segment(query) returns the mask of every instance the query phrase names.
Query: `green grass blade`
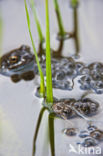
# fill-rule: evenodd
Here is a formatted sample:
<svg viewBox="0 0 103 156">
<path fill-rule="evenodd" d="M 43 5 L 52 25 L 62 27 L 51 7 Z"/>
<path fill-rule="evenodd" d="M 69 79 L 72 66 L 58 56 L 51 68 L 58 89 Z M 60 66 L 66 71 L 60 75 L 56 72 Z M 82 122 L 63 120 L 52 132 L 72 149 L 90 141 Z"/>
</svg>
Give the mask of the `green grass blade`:
<svg viewBox="0 0 103 156">
<path fill-rule="evenodd" d="M 33 140 L 33 147 L 32 156 L 34 156 L 36 151 L 36 143 L 39 130 L 43 116 L 44 113 L 46 109 L 45 108 L 44 106 L 40 111 L 39 116 L 37 121 L 36 128 Z"/>
<path fill-rule="evenodd" d="M 35 6 L 34 0 L 30 0 L 30 3 L 34 17 L 34 19 L 36 23 L 37 28 L 40 41 L 41 42 L 45 41 L 44 40 L 44 37 L 42 31 L 39 20 L 38 19 L 36 11 Z"/>
<path fill-rule="evenodd" d="M 78 9 L 77 11 L 78 7 L 77 9 L 79 1 L 77 0 L 71 0 L 71 4 L 73 11 L 73 20 L 74 24 L 73 22 L 74 28 L 74 40 L 76 52 L 75 55 L 77 58 L 79 56 L 80 48 L 79 35 L 78 21 Z"/>
<path fill-rule="evenodd" d="M 51 156 L 55 156 L 55 135 L 54 122 L 54 117 L 52 117 L 52 114 L 49 114 L 48 118 L 49 128 L 49 134 L 50 144 L 51 152 Z"/>
<path fill-rule="evenodd" d="M 50 42 L 50 37 L 49 22 L 49 13 L 48 4 L 48 0 L 45 0 L 45 6 L 46 20 L 46 87 L 47 97 L 46 101 L 52 105 L 53 101 L 53 97 L 52 84 L 52 79 L 51 64 L 51 57 Z"/>
<path fill-rule="evenodd" d="M 40 85 L 40 94 L 43 94 L 44 97 L 45 91 L 44 78 L 44 76 L 41 68 L 37 54 L 35 46 L 32 35 L 30 25 L 30 20 L 28 11 L 27 6 L 26 0 L 24 0 L 25 6 L 26 15 L 28 27 L 29 33 L 31 40 L 34 52 L 36 60 L 38 67 L 38 68 L 40 75 L 40 80 L 41 78 Z"/>
<path fill-rule="evenodd" d="M 59 5 L 57 0 L 53 0 L 54 4 L 55 10 L 57 17 L 59 30 L 59 34 L 62 36 L 66 35 L 65 34 L 65 32 L 62 19 L 60 11 Z"/>
</svg>

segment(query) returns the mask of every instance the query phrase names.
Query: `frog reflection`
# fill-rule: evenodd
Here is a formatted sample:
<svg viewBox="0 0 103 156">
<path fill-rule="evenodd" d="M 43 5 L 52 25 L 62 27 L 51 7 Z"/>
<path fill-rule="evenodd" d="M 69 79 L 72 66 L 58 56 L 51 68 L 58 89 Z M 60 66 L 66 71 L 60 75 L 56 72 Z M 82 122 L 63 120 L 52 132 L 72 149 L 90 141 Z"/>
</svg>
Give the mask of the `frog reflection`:
<svg viewBox="0 0 103 156">
<path fill-rule="evenodd" d="M 33 71 L 29 71 L 24 73 L 23 73 L 19 75 L 17 74 L 11 76 L 11 78 L 12 82 L 16 83 L 20 81 L 21 80 L 29 81 L 34 79 L 35 77 L 35 75 Z"/>
</svg>

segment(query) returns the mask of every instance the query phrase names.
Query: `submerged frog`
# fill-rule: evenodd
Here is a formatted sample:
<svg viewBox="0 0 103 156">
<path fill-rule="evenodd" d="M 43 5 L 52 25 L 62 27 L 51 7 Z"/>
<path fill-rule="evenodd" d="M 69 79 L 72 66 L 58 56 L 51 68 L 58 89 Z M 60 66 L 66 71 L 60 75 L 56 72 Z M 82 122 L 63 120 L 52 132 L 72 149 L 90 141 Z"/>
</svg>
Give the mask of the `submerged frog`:
<svg viewBox="0 0 103 156">
<path fill-rule="evenodd" d="M 0 61 L 0 73 L 7 76 L 11 77 L 11 79 L 15 82 L 17 82 L 21 80 L 22 79 L 26 80 L 30 80 L 35 77 L 35 75 L 39 74 L 38 72 L 38 68 L 36 62 L 35 57 L 31 51 L 29 46 L 23 45 L 20 48 L 16 49 L 13 50 L 6 54 L 1 57 Z M 79 62 L 75 62 L 73 58 L 69 57 L 70 58 L 61 58 L 63 57 L 55 58 L 53 56 L 51 61 L 52 63 L 51 67 L 52 69 L 52 77 L 53 87 L 56 88 L 68 90 L 72 90 L 73 89 L 72 85 L 70 81 L 72 81 L 69 79 L 73 79 L 78 75 L 82 73 L 82 69 L 84 68 L 84 64 Z M 44 75 L 45 77 L 46 73 L 46 66 L 45 64 L 46 60 L 45 55 L 42 55 L 39 59 Z"/>
<path fill-rule="evenodd" d="M 17 74 L 18 74 L 18 75 L 27 71 L 32 70 L 34 69 L 34 65 L 35 59 L 34 55 L 30 52 L 30 47 L 28 46 L 22 45 L 20 48 L 16 49 L 13 50 L 6 54 L 1 57 L 0 62 L 0 73 L 7 76 L 11 76 Z"/>
<path fill-rule="evenodd" d="M 99 94 L 103 93 L 103 64 L 98 62 L 91 63 L 91 64 L 87 66 L 83 63 L 81 62 L 77 62 L 71 57 L 67 58 L 61 57 L 52 57 L 51 60 L 52 76 L 52 80 L 53 88 L 56 88 L 64 90 L 72 90 L 74 85 L 74 84 L 73 80 L 79 75 L 83 76 L 77 81 L 80 83 L 80 89 L 87 90 L 92 90 Z M 16 49 L 15 49 L 4 55 L 0 58 L 0 74 L 11 77 L 12 81 L 14 82 L 18 82 L 22 79 L 28 81 L 28 80 L 32 80 L 35 76 L 39 74 L 38 68 L 36 62 L 35 57 L 31 51 L 30 47 L 25 45 L 22 45 L 20 48 Z M 39 57 L 39 60 L 45 77 L 46 75 L 46 59 L 44 53 L 43 55 Z"/>
<path fill-rule="evenodd" d="M 96 115 L 97 111 L 98 113 L 99 103 L 88 98 L 86 98 L 84 99 L 77 100 L 73 99 L 62 99 L 58 101 L 54 102 L 53 106 L 52 107 L 54 113 L 58 116 L 66 120 L 67 119 L 73 118 L 79 116 L 91 116 Z"/>
</svg>

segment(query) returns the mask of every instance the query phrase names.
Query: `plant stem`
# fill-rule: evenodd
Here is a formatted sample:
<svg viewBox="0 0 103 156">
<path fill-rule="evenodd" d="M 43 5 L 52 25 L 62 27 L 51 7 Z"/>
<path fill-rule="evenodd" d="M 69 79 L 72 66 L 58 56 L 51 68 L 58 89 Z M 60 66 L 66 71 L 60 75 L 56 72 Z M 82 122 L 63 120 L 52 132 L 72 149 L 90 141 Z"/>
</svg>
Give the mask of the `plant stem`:
<svg viewBox="0 0 103 156">
<path fill-rule="evenodd" d="M 45 0 L 45 8 L 46 12 L 45 10 L 46 16 L 46 89 L 47 95 L 46 100 L 49 105 L 52 105 L 53 101 L 53 97 L 52 84 L 52 79 L 51 64 L 51 57 L 50 42 L 50 38 L 49 23 L 49 13 L 48 4 L 48 0 Z"/>
<path fill-rule="evenodd" d="M 71 0 L 71 4 L 73 8 L 76 8 L 78 4 L 78 0 Z"/>
<path fill-rule="evenodd" d="M 78 19 L 77 8 L 74 8 L 74 30 L 75 40 L 76 54 L 77 56 L 80 50 L 79 40 L 78 29 Z"/>
<path fill-rule="evenodd" d="M 62 57 L 62 53 L 64 42 L 65 41 L 61 39 L 59 43 L 59 46 L 57 50 L 53 50 L 52 52 L 52 56 L 56 58 L 58 58 Z"/>
<path fill-rule="evenodd" d="M 32 156 L 34 156 L 36 151 L 36 142 L 39 130 L 42 118 L 44 113 L 46 109 L 44 106 L 40 111 L 37 123 L 35 132 L 33 140 L 33 147 Z"/>
<path fill-rule="evenodd" d="M 40 93 L 44 98 L 45 93 L 45 89 L 44 80 L 44 76 L 41 68 L 37 54 L 35 46 L 32 35 L 30 25 L 30 20 L 28 11 L 27 7 L 26 0 L 24 0 L 25 5 L 26 15 L 28 27 L 30 37 L 32 44 L 35 56 L 38 67 L 38 68 L 40 75 L 40 80 L 41 78 L 40 83 Z"/>
<path fill-rule="evenodd" d="M 54 129 L 54 117 L 52 117 L 52 114 L 49 114 L 48 118 L 49 126 L 49 134 L 50 144 L 51 152 L 51 156 L 55 156 L 55 142 Z"/>
<path fill-rule="evenodd" d="M 36 23 L 37 28 L 39 37 L 41 44 L 44 40 L 44 37 L 42 31 L 39 20 L 38 19 L 36 11 L 35 6 L 34 0 L 30 0 L 30 4 L 33 12 L 34 18 L 34 19 Z"/>
<path fill-rule="evenodd" d="M 57 16 L 58 25 L 59 29 L 59 35 L 64 36 L 65 34 L 65 32 L 62 19 L 60 11 L 59 5 L 57 0 L 53 0 L 54 2 L 55 11 Z"/>
<path fill-rule="evenodd" d="M 73 9 L 73 13 L 74 25 L 74 40 L 75 38 L 74 42 L 75 41 L 76 55 L 77 56 L 78 56 L 80 49 L 79 37 L 78 33 L 79 35 L 78 28 L 78 11 L 77 13 L 78 0 L 71 0 L 71 4 Z"/>
</svg>

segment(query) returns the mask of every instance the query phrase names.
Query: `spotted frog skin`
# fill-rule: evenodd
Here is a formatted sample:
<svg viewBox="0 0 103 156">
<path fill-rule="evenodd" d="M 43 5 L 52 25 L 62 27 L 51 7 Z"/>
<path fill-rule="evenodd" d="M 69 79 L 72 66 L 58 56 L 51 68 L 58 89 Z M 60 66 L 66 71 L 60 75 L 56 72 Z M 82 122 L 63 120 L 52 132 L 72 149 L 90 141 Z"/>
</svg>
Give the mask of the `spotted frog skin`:
<svg viewBox="0 0 103 156">
<path fill-rule="evenodd" d="M 88 98 L 86 98 L 84 99 L 77 100 L 73 99 L 62 99 L 55 102 L 54 103 L 52 107 L 53 110 L 56 115 L 66 120 L 67 119 L 73 118 L 76 117 L 81 114 L 82 115 L 91 117 L 90 116 L 96 115 L 97 111 L 98 113 L 99 103 Z"/>
<path fill-rule="evenodd" d="M 16 49 L 15 49 L 6 54 L 1 57 L 0 62 L 1 60 L 0 65 L 0 73 L 7 76 L 11 76 L 16 74 L 20 74 L 29 70 L 30 69 L 28 68 L 33 69 L 34 64 L 35 60 L 35 59 L 34 55 L 30 52 L 30 47 L 23 45 L 20 48 Z"/>
</svg>

